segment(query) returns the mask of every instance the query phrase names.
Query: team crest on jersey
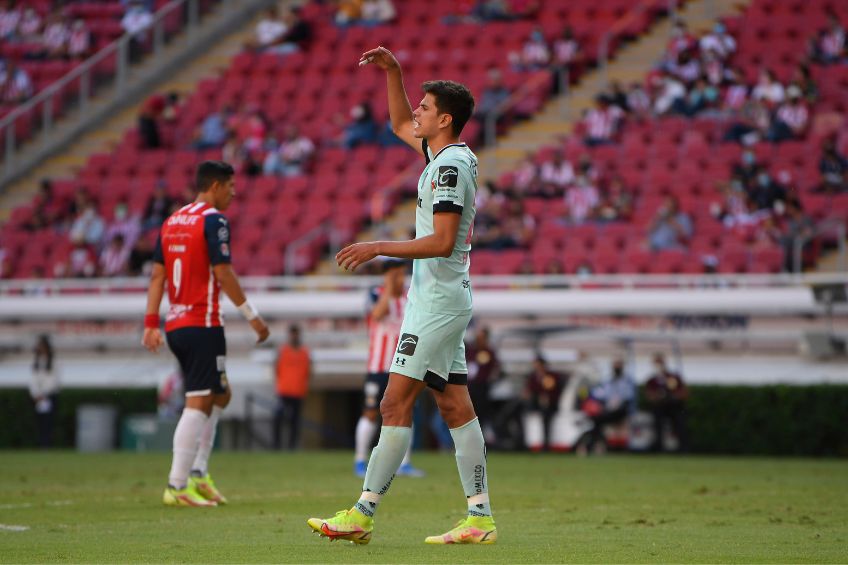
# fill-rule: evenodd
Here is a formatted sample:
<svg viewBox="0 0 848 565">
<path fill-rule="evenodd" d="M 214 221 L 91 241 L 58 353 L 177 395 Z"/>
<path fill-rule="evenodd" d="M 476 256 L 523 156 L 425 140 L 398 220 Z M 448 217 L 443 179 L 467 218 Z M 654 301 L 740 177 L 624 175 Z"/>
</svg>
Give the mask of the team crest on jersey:
<svg viewBox="0 0 848 565">
<path fill-rule="evenodd" d="M 414 356 L 418 341 L 418 336 L 411 334 L 405 333 L 401 335 L 398 345 L 397 353 L 408 356 Z"/>
<path fill-rule="evenodd" d="M 431 180 L 431 192 L 435 192 L 436 188 L 436 182 L 435 180 Z"/>
<path fill-rule="evenodd" d="M 437 187 L 456 187 L 458 182 L 458 168 L 453 166 L 442 166 L 438 168 L 437 175 Z"/>
</svg>

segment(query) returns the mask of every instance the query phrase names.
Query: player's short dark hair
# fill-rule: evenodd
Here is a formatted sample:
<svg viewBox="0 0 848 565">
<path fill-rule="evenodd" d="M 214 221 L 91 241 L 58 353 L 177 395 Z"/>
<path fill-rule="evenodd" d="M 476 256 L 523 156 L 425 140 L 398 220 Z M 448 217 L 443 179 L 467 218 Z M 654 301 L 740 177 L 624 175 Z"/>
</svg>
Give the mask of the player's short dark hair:
<svg viewBox="0 0 848 565">
<path fill-rule="evenodd" d="M 423 91 L 434 96 L 437 111 L 442 114 L 450 114 L 452 118 L 452 127 L 454 135 L 459 135 L 473 113 L 475 105 L 474 97 L 468 88 L 454 81 L 442 80 L 423 82 L 422 87 Z"/>
<path fill-rule="evenodd" d="M 227 182 L 234 176 L 235 172 L 234 168 L 227 162 L 210 160 L 199 164 L 196 171 L 195 182 L 195 190 L 198 192 L 205 192 L 216 182 Z"/>
</svg>

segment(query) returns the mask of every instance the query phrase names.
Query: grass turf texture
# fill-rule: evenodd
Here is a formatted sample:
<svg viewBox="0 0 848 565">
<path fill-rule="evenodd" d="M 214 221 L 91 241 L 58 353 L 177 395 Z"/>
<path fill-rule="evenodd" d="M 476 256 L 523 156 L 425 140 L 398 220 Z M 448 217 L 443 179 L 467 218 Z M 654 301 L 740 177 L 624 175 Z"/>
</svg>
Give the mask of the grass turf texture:
<svg viewBox="0 0 848 565">
<path fill-rule="evenodd" d="M 416 454 L 414 463 L 428 472 L 426 479 L 397 478 L 379 509 L 370 546 L 328 541 L 312 534 L 304 521 L 311 516 L 327 517 L 354 504 L 362 482 L 352 476 L 350 452 L 297 453 L 214 453 L 212 460 L 213 475 L 231 505 L 210 509 L 163 507 L 160 502 L 169 464 L 168 454 L 101 454 L 0 452 L 0 524 L 26 526 L 27 531 L 9 531 L 0 526 L 0 562 L 134 562 L 431 563 L 542 563 L 587 562 L 643 563 L 772 562 L 819 563 L 848 561 L 848 462 L 841 460 L 811 460 L 624 456 L 582 459 L 558 455 L 490 454 L 491 494 L 499 531 L 499 542 L 491 546 L 426 546 L 423 537 L 446 531 L 466 510 L 452 455 Z"/>
</svg>

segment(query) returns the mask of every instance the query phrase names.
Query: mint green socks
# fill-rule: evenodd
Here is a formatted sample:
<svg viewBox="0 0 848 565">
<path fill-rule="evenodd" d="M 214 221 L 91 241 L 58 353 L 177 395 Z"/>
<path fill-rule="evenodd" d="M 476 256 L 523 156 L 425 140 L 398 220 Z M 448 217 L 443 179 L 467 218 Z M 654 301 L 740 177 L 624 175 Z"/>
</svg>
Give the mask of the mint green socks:
<svg viewBox="0 0 848 565">
<path fill-rule="evenodd" d="M 485 443 L 479 421 L 475 418 L 461 427 L 450 429 L 455 446 L 457 466 L 465 495 L 467 499 L 469 516 L 491 516 L 492 512 L 489 501 L 486 470 L 486 454 Z"/>
<path fill-rule="evenodd" d="M 361 496 L 354 507 L 366 516 L 373 517 L 382 496 L 388 491 L 395 474 L 401 463 L 410 445 L 412 431 L 411 427 L 382 426 L 377 446 L 373 449 L 368 464 Z"/>
</svg>

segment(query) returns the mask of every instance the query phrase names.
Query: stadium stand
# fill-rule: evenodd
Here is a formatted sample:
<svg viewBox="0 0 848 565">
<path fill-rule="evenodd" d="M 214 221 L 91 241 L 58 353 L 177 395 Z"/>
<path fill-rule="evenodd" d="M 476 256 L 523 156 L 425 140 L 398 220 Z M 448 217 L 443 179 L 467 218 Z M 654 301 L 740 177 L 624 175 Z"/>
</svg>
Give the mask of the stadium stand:
<svg viewBox="0 0 848 565">
<path fill-rule="evenodd" d="M 130 216 L 140 216 L 158 184 L 164 184 L 171 199 L 183 201 L 194 163 L 203 158 L 233 157 L 242 170 L 242 196 L 231 209 L 237 271 L 258 276 L 282 273 L 284 252 L 297 242 L 288 274 L 312 270 L 331 237 L 336 241 L 349 240 L 368 222 L 372 197 L 410 164 L 415 155 L 400 147 L 367 144 L 348 149 L 337 145 L 344 111 L 362 101 L 371 101 L 380 128 L 387 120 L 382 76 L 356 68 L 355 60 L 366 47 L 381 43 L 389 44 L 404 65 L 406 81 L 412 93 L 414 85 L 437 76 L 460 77 L 476 92 L 482 91 L 490 68 L 501 68 L 505 84 L 511 92 L 537 75 L 542 77 L 522 112 L 533 114 L 553 89 L 548 70 L 518 70 L 509 66 L 509 53 L 521 50 L 526 38 L 539 26 L 549 41 L 560 35 L 567 26 L 580 31 L 577 38 L 586 59 L 596 59 L 599 36 L 631 9 L 638 13 L 613 37 L 613 50 L 626 38 L 644 32 L 669 3 L 661 1 L 600 0 L 563 3 L 544 2 L 540 11 L 527 19 L 472 23 L 454 2 L 440 1 L 405 5 L 393 23 L 374 27 L 336 26 L 330 6 L 308 3 L 298 15 L 312 27 L 311 38 L 296 52 L 284 55 L 245 49 L 219 78 L 202 81 L 188 99 L 172 106 L 169 120 L 160 119 L 165 103 L 157 96 L 144 107 L 157 123 L 163 147 L 144 150 L 139 130 L 130 131 L 112 154 L 95 154 L 74 179 L 56 179 L 48 191 L 28 205 L 16 209 L 3 229 L 6 277 L 48 277 L 66 275 L 74 247 L 66 232 L 84 207 L 71 204 L 80 192 L 87 192 L 101 221 L 112 218 L 116 205 L 125 203 Z M 307 174 L 288 177 L 258 176 L 256 170 L 264 157 L 266 134 L 279 139 L 287 127 L 294 125 L 318 147 Z M 245 133 L 221 148 L 192 150 L 193 134 L 209 115 L 230 108 Z M 435 24 L 444 20 L 452 24 L 432 27 L 440 35 L 424 39 L 416 32 L 424 21 Z M 149 250 L 155 230 L 146 231 L 133 251 Z M 479 124 L 471 123 L 466 138 L 478 137 Z M 87 250 L 90 261 L 94 251 L 107 245 L 105 240 Z M 333 233 L 321 228 L 332 217 Z M 49 218 L 48 227 L 32 218 Z M 132 242 L 125 240 L 128 256 Z"/>
<path fill-rule="evenodd" d="M 792 269 L 793 236 L 812 231 L 812 225 L 828 220 L 848 222 L 848 198 L 844 184 L 831 190 L 823 189 L 825 171 L 819 168 L 824 145 L 832 144 L 832 162 L 844 163 L 848 140 L 845 113 L 846 66 L 821 64 L 815 56 L 822 26 L 829 24 L 832 35 L 844 37 L 848 5 L 829 1 L 785 2 L 755 0 L 743 14 L 722 22 L 738 43 L 735 52 L 726 54 L 715 85 L 715 102 L 708 101 L 697 112 L 687 112 L 686 104 L 708 81 L 711 60 L 684 28 L 669 44 L 670 55 L 676 41 L 683 41 L 686 58 L 668 56 L 637 90 L 651 94 L 646 111 L 635 108 L 619 118 L 605 113 L 615 103 L 617 92 L 606 93 L 577 134 L 534 155 L 521 169 L 505 174 L 484 193 L 497 207 L 504 199 L 521 198 L 526 211 L 521 223 L 535 226 L 536 234 L 530 245 L 512 242 L 510 251 L 477 251 L 471 270 L 480 274 L 509 274 L 521 272 L 616 273 L 771 273 Z M 789 90 L 779 85 L 780 98 L 789 97 L 795 87 L 804 95 L 800 106 L 809 107 L 809 122 L 794 139 L 772 137 L 773 128 L 783 114 L 779 102 L 769 106 L 755 101 L 763 69 L 773 69 L 780 84 L 792 82 Z M 725 138 L 725 132 L 738 117 L 743 103 L 761 108 L 766 123 L 747 129 L 754 136 L 744 139 L 764 185 L 735 186 L 733 172 L 746 148 Z M 592 189 L 570 202 L 569 189 L 552 195 L 526 195 L 545 183 L 533 178 L 543 166 L 550 166 L 555 152 L 563 152 L 568 163 L 584 163 L 572 177 L 583 176 Z M 651 233 L 668 207 L 679 206 L 683 213 L 675 228 L 680 241 L 660 250 Z M 825 235 L 804 248 L 804 266 L 813 265 L 823 244 L 833 241 Z M 573 221 L 569 204 L 588 206 L 592 221 Z M 767 188 L 780 194 L 764 203 L 746 202 L 748 194 L 762 192 Z M 727 105 L 735 85 L 743 84 L 739 106 Z M 668 82 L 679 84 L 666 103 L 660 102 Z M 695 65 L 695 75 L 686 81 L 687 65 Z M 839 58 L 844 60 L 844 38 Z"/>
<path fill-rule="evenodd" d="M 142 29 L 133 44 L 133 60 L 152 50 L 153 38 L 151 33 L 143 31 L 150 23 L 153 13 L 168 4 L 168 0 L 147 0 L 135 3 L 112 0 L 56 2 L 52 0 L 36 0 L 29 2 L 7 2 L 0 10 L 0 118 L 7 115 L 20 104 L 42 91 L 80 65 L 86 58 L 99 52 L 130 29 Z M 52 119 L 61 118 L 73 103 L 81 88 L 80 81 L 72 81 L 53 97 Z M 117 65 L 115 56 L 106 56 L 97 64 L 87 91 L 91 93 L 114 77 Z M 15 129 L 16 145 L 21 144 L 32 137 L 34 128 L 41 118 L 41 113 L 33 110 L 17 122 Z M 169 38 L 183 27 L 186 15 L 180 10 L 173 10 L 163 21 L 163 36 Z M 201 0 L 198 10 L 204 14 L 215 0 Z M 1 143 L 5 146 L 5 137 Z"/>
</svg>

